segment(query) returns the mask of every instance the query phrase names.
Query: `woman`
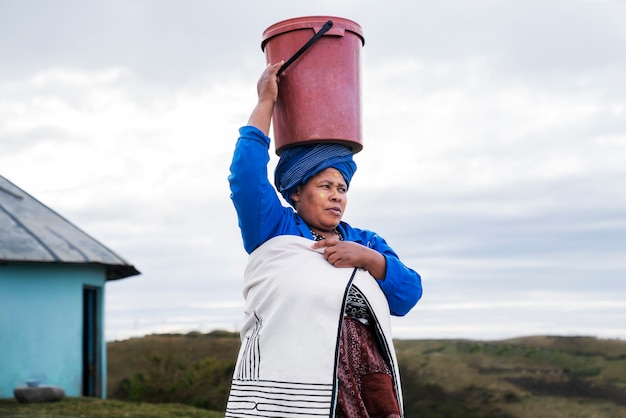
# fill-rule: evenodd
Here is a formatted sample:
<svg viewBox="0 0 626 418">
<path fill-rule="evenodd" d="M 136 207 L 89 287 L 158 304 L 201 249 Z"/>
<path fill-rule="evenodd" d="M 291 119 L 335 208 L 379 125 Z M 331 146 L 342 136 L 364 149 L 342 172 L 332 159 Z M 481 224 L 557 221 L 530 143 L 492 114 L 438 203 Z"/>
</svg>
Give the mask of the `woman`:
<svg viewBox="0 0 626 418">
<path fill-rule="evenodd" d="M 302 145 L 283 150 L 275 172 L 275 187 L 293 208 L 283 206 L 267 177 L 270 140 L 268 136 L 273 112 L 278 95 L 278 74 L 280 63 L 268 65 L 257 83 L 258 101 L 245 127 L 241 128 L 232 163 L 230 177 L 231 197 L 237 211 L 245 249 L 251 255 L 245 274 L 246 321 L 242 330 L 242 342 L 227 408 L 227 416 L 290 416 L 401 417 L 402 413 L 401 388 L 390 334 L 389 315 L 403 316 L 417 303 L 422 293 L 420 276 L 401 262 L 395 253 L 380 236 L 371 231 L 354 228 L 341 220 L 346 207 L 349 184 L 356 169 L 350 149 L 338 144 Z"/>
</svg>

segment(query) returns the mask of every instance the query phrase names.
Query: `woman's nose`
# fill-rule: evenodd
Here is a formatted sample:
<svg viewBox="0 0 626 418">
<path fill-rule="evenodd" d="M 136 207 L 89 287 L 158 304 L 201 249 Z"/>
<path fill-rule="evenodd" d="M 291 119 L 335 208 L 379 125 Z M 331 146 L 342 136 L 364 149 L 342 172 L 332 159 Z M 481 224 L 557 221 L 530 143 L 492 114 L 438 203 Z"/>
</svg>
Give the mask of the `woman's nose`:
<svg viewBox="0 0 626 418">
<path fill-rule="evenodd" d="M 330 193 L 330 199 L 334 201 L 340 201 L 341 199 L 341 194 L 337 188 L 331 188 Z"/>
</svg>

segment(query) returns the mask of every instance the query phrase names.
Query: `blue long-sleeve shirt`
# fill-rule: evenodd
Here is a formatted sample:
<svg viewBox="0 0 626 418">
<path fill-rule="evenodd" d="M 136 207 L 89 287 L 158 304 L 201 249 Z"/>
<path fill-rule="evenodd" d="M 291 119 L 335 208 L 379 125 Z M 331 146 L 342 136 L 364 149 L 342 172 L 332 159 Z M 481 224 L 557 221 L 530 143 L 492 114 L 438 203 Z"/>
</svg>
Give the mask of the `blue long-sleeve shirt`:
<svg viewBox="0 0 626 418">
<path fill-rule="evenodd" d="M 230 169 L 229 179 L 231 191 L 231 197 L 237 212 L 245 250 L 250 253 L 266 241 L 276 236 L 285 235 L 302 236 L 313 240 L 313 236 L 309 228 L 300 216 L 290 207 L 283 206 L 274 188 L 268 179 L 267 165 L 270 159 L 269 154 L 270 138 L 254 126 L 246 126 L 241 128 Z M 386 258 L 386 277 L 377 281 L 388 301 L 391 314 L 397 316 L 406 315 L 422 296 L 421 278 L 418 273 L 403 264 L 398 256 L 382 237 L 371 231 L 354 228 L 343 221 L 337 226 L 345 240 L 359 243 L 380 252 Z"/>
</svg>

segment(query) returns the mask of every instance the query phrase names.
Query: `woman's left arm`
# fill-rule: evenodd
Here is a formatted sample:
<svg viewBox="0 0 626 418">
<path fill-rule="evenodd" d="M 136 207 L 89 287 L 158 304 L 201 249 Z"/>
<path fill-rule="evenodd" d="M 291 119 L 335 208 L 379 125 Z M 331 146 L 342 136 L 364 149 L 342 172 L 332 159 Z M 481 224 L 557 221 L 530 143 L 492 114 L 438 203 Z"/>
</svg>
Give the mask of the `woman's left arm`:
<svg viewBox="0 0 626 418">
<path fill-rule="evenodd" d="M 411 310 L 420 299 L 422 295 L 422 287 L 420 275 L 416 272 L 402 263 L 397 256 L 385 255 L 387 268 L 385 280 L 378 280 L 380 286 L 388 301 L 392 315 L 399 316 L 404 316 Z"/>
<path fill-rule="evenodd" d="M 402 263 L 397 255 L 389 245 L 379 236 L 368 231 L 363 231 L 367 236 L 365 241 L 366 245 L 360 243 L 348 241 L 341 241 L 336 237 L 331 237 L 314 243 L 312 248 L 324 248 L 324 258 L 336 267 L 353 267 L 364 268 L 377 280 L 388 301 L 391 313 L 396 316 L 404 316 L 412 309 L 422 296 L 421 278 L 419 274 Z"/>
</svg>

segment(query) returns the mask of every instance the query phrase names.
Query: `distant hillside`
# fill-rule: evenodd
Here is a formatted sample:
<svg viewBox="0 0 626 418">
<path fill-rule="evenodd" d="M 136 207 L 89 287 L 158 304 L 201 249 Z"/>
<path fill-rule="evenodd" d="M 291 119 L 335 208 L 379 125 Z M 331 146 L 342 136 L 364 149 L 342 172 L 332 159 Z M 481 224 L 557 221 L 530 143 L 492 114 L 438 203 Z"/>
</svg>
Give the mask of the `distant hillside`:
<svg viewBox="0 0 626 418">
<path fill-rule="evenodd" d="M 588 337 L 558 337 L 537 336 L 500 341 L 441 340 L 395 340 L 402 379 L 406 413 L 407 417 L 436 418 L 470 417 L 483 418 L 567 418 L 571 417 L 598 418 L 626 418 L 626 341 L 597 339 Z M 184 335 L 154 335 L 108 343 L 108 398 L 185 403 L 197 406 L 223 410 L 239 345 L 238 333 L 215 332 L 210 334 L 191 333 Z"/>
<path fill-rule="evenodd" d="M 447 417 L 452 416 L 553 418 L 568 417 L 626 417 L 626 341 L 602 340 L 586 337 L 528 337 L 508 340 L 487 342 L 460 340 L 396 341 L 396 349 L 402 373 L 407 416 Z"/>
</svg>

